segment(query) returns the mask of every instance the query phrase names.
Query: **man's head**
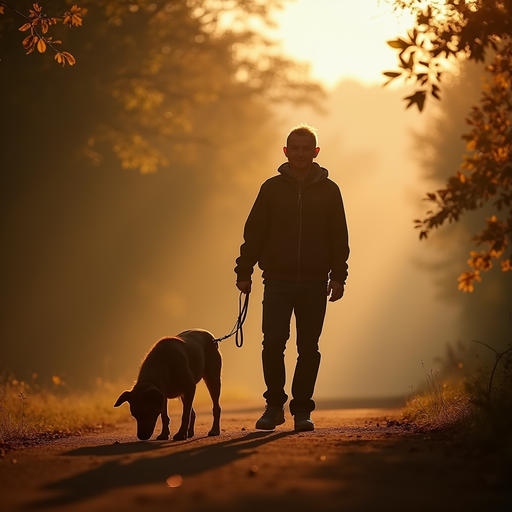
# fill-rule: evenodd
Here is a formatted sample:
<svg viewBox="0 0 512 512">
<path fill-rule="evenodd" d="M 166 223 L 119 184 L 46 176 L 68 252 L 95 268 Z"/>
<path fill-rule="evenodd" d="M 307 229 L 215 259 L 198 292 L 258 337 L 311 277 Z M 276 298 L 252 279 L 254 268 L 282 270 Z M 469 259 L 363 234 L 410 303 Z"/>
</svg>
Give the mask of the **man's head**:
<svg viewBox="0 0 512 512">
<path fill-rule="evenodd" d="M 317 145 L 317 137 L 315 129 L 305 124 L 302 124 L 292 129 L 287 137 L 286 145 L 283 149 L 285 155 L 288 159 L 289 164 L 292 171 L 302 175 L 309 172 L 314 159 L 317 156 L 320 149 Z"/>
<path fill-rule="evenodd" d="M 306 136 L 311 138 L 314 147 L 318 147 L 318 139 L 317 134 L 315 128 L 303 123 L 291 129 L 287 137 L 286 142 L 286 146 L 288 146 L 290 142 L 290 137 L 293 135 Z"/>
</svg>

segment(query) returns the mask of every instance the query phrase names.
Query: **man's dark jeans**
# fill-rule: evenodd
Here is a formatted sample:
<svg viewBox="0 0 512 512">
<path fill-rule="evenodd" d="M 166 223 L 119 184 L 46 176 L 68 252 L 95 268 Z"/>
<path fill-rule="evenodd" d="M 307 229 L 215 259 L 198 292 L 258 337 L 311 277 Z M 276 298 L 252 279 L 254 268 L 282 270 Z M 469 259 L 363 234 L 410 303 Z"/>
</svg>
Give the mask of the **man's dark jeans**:
<svg viewBox="0 0 512 512">
<path fill-rule="evenodd" d="M 293 415 L 298 411 L 312 412 L 315 408 L 315 403 L 312 399 L 321 357 L 318 347 L 319 338 L 322 330 L 325 316 L 327 299 L 327 283 L 322 281 L 299 282 L 289 281 L 273 281 L 265 280 L 263 303 L 263 347 L 262 356 L 264 377 L 267 389 L 263 396 L 269 405 L 283 406 L 288 397 L 284 390 L 285 382 L 285 369 L 284 354 L 287 341 L 290 336 L 290 326 L 292 311 L 296 319 L 297 345 L 298 356 L 291 390 L 293 399 L 290 403 L 290 410 Z"/>
</svg>

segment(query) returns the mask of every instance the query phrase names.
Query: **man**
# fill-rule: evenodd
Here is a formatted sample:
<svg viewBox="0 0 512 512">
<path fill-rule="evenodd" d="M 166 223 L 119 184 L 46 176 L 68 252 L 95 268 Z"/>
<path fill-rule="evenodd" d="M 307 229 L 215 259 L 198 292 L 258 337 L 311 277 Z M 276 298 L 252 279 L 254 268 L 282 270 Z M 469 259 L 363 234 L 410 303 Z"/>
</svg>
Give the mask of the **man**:
<svg viewBox="0 0 512 512">
<path fill-rule="evenodd" d="M 319 153 L 315 128 L 301 125 L 290 131 L 283 151 L 288 161 L 278 168 L 279 174 L 263 183 L 245 225 L 243 243 L 236 261 L 237 287 L 244 294 L 251 293 L 251 278 L 256 262 L 261 269 L 264 282 L 263 311 L 263 343 L 262 358 L 264 378 L 267 389 L 263 395 L 267 403 L 265 411 L 256 424 L 256 429 L 271 430 L 285 422 L 284 407 L 288 397 L 284 390 L 285 380 L 284 352 L 290 335 L 291 314 L 295 313 L 298 356 L 292 383 L 290 408 L 296 431 L 314 431 L 314 424 L 310 416 L 315 407 L 313 395 L 321 357 L 318 344 L 323 325 L 328 297 L 332 303 L 343 297 L 349 257 L 348 235 L 343 203 L 339 187 L 328 178 L 328 171 L 313 161 Z"/>
</svg>

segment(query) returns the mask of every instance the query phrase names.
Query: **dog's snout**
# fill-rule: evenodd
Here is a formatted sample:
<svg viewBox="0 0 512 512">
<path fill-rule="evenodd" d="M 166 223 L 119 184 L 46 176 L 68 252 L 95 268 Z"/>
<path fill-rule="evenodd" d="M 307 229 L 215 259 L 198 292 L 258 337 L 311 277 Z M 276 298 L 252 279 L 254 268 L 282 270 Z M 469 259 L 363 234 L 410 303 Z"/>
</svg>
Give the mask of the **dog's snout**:
<svg viewBox="0 0 512 512">
<path fill-rule="evenodd" d="M 140 440 L 149 440 L 151 437 L 154 431 L 155 426 L 154 424 L 149 426 L 147 425 L 141 428 L 140 424 L 137 429 L 137 438 Z"/>
<path fill-rule="evenodd" d="M 151 437 L 153 433 L 154 429 L 145 429 L 143 430 L 138 430 L 137 433 L 137 438 L 140 440 L 149 440 Z"/>
</svg>

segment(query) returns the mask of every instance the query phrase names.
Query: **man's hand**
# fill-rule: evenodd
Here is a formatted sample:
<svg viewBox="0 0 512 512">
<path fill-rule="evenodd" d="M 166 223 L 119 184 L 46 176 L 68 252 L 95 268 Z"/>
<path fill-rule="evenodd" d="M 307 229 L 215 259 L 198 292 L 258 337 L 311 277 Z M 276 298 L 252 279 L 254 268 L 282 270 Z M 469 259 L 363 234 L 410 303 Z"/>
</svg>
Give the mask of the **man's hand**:
<svg viewBox="0 0 512 512">
<path fill-rule="evenodd" d="M 334 302 L 338 300 L 343 297 L 344 293 L 344 284 L 334 281 L 330 280 L 328 285 L 327 292 L 327 296 L 330 296 L 329 300 L 330 302 Z"/>
<path fill-rule="evenodd" d="M 252 282 L 250 281 L 237 281 L 236 284 L 237 288 L 243 293 L 245 294 L 249 294 L 251 291 Z"/>
</svg>

